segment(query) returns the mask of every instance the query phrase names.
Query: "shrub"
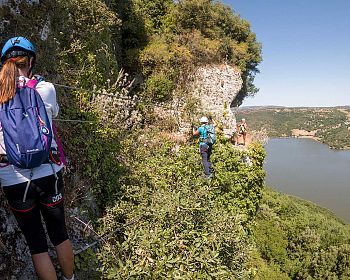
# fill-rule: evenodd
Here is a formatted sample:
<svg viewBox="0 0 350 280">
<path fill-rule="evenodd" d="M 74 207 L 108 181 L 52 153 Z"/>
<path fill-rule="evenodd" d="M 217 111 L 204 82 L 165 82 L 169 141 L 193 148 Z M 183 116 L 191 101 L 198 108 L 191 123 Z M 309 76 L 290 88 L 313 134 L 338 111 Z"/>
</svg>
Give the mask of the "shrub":
<svg viewBox="0 0 350 280">
<path fill-rule="evenodd" d="M 151 97 L 154 101 L 166 101 L 171 95 L 174 88 L 174 83 L 165 76 L 163 75 L 157 75 L 149 78 L 146 83 L 146 91 Z"/>
<path fill-rule="evenodd" d="M 101 232 L 113 232 L 124 223 L 137 220 L 125 228 L 122 234 L 110 240 L 102 247 L 98 255 L 102 265 L 100 271 L 106 279 L 242 279 L 250 252 L 249 240 L 247 231 L 243 226 L 255 211 L 258 204 L 264 173 L 253 174 L 261 167 L 257 165 L 248 166 L 243 160 L 246 154 L 237 151 L 228 143 L 220 143 L 215 147 L 213 161 L 217 177 L 209 181 L 201 178 L 202 170 L 197 144 L 179 146 L 174 143 L 160 139 L 153 135 L 144 135 L 138 138 L 137 150 L 133 149 L 132 145 L 127 148 L 133 150 L 132 171 L 127 183 L 122 186 L 123 199 L 107 209 L 107 214 L 101 221 Z M 232 160 L 225 165 L 221 163 L 229 158 Z M 224 187 L 219 186 L 222 182 L 226 183 Z"/>
</svg>

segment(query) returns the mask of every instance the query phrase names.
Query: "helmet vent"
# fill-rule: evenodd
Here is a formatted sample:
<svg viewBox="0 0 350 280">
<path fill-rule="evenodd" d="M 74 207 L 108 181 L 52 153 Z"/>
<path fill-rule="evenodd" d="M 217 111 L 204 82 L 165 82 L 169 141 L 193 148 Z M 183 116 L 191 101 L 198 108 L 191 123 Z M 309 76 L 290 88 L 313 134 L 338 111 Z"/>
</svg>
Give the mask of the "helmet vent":
<svg viewBox="0 0 350 280">
<path fill-rule="evenodd" d="M 20 42 L 20 40 L 18 38 L 14 40 L 13 39 L 12 43 L 13 47 L 15 44 L 19 44 Z"/>
</svg>

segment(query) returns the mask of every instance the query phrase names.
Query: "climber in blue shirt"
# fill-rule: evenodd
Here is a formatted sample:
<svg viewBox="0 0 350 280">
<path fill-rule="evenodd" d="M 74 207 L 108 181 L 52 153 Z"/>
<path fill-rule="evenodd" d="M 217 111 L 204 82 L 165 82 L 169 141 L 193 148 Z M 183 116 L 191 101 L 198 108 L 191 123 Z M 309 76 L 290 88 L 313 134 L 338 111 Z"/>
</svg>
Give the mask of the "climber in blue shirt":
<svg viewBox="0 0 350 280">
<path fill-rule="evenodd" d="M 200 118 L 201 127 L 197 128 L 193 127 L 193 135 L 195 136 L 199 136 L 199 151 L 201 155 L 203 167 L 204 169 L 204 178 L 210 178 L 212 177 L 211 168 L 212 165 L 210 161 L 210 155 L 211 157 L 213 143 L 210 143 L 212 142 L 208 140 L 208 130 L 207 128 L 209 124 L 209 121 L 207 117 L 204 116 Z"/>
</svg>

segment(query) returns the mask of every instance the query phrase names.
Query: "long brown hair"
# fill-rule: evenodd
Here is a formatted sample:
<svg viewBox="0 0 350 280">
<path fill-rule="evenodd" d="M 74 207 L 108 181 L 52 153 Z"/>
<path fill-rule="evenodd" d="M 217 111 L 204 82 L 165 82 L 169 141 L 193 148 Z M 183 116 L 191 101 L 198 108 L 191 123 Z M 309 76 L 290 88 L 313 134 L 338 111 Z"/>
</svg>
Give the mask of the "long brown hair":
<svg viewBox="0 0 350 280">
<path fill-rule="evenodd" d="M 18 56 L 20 57 L 11 58 L 7 60 L 6 61 L 2 68 L 0 72 L 0 104 L 7 102 L 9 100 L 15 96 L 16 92 L 16 85 L 17 79 L 19 75 L 19 69 L 22 69 L 29 66 L 29 57 L 25 56 Z"/>
</svg>

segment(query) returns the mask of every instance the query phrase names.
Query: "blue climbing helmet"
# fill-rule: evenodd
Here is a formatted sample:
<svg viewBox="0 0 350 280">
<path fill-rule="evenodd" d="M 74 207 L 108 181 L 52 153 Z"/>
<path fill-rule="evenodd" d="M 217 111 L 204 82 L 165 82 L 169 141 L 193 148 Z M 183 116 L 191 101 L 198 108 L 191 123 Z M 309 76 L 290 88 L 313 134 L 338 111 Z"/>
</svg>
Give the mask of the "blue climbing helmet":
<svg viewBox="0 0 350 280">
<path fill-rule="evenodd" d="M 36 57 L 36 50 L 34 45 L 27 39 L 23 37 L 19 36 L 18 37 L 14 37 L 8 40 L 3 47 L 1 53 L 1 62 L 4 63 L 7 59 L 19 56 L 31 56 Z"/>
</svg>

